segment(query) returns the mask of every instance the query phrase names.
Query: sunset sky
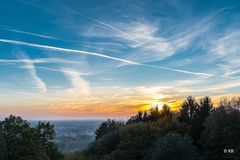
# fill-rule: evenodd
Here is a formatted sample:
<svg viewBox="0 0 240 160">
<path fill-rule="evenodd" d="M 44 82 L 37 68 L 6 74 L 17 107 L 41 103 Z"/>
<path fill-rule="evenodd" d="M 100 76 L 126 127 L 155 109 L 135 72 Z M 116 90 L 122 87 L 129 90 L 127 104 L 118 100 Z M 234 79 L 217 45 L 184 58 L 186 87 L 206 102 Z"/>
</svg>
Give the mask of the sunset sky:
<svg viewBox="0 0 240 160">
<path fill-rule="evenodd" d="M 0 119 L 12 113 L 31 119 L 65 119 L 119 117 L 128 117 L 139 110 L 148 109 L 152 106 L 168 103 L 174 110 L 186 96 L 191 95 L 195 97 L 210 96 L 216 101 L 223 96 L 240 96 L 240 6 L 239 1 L 213 1 L 195 0 L 191 1 L 177 0 L 88 0 L 46 0 L 42 1 L 32 0 L 6 0 L 0 2 Z"/>
</svg>

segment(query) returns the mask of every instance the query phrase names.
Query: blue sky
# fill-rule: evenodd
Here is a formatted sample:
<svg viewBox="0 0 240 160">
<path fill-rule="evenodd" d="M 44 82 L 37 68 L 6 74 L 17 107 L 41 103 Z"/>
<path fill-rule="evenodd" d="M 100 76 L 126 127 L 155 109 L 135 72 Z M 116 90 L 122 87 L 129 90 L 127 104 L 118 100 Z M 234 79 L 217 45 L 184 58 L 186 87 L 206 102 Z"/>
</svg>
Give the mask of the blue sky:
<svg viewBox="0 0 240 160">
<path fill-rule="evenodd" d="M 190 95 L 198 97 L 209 95 L 216 99 L 222 96 L 238 96 L 240 92 L 240 52 L 240 20 L 240 8 L 239 1 L 211 1 L 195 0 L 191 1 L 165 0 L 152 1 L 148 0 L 128 0 L 114 1 L 106 0 L 98 1 L 94 0 L 82 1 L 73 0 L 69 1 L 65 0 L 57 1 L 18 0 L 14 1 L 2 1 L 0 8 L 0 47 L 1 51 L 0 58 L 0 100 L 1 118 L 11 113 L 18 114 L 31 118 L 65 118 L 121 116 L 127 116 L 150 105 L 166 103 L 173 106 L 175 102 L 180 102 L 185 96 Z"/>
</svg>

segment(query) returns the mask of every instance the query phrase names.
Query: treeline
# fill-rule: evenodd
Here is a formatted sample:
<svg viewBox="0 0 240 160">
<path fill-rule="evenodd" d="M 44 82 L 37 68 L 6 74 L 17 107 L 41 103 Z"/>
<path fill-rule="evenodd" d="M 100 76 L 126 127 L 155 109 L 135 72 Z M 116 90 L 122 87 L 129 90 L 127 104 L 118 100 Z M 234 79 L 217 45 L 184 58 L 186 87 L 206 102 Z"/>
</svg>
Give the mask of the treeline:
<svg viewBox="0 0 240 160">
<path fill-rule="evenodd" d="M 187 97 L 180 107 L 178 112 L 171 111 L 169 106 L 164 105 L 160 111 L 157 107 L 153 108 L 148 111 L 139 112 L 133 116 L 126 122 L 113 120 L 104 121 L 95 132 L 95 140 L 85 150 L 73 153 L 68 153 L 64 155 L 60 152 L 55 142 L 55 133 L 54 126 L 48 122 L 43 122 L 39 121 L 37 125 L 32 127 L 29 122 L 19 117 L 11 115 L 0 122 L 0 160 L 92 160 L 221 160 L 240 160 L 240 98 L 233 98 L 232 100 L 222 99 L 218 106 L 214 107 L 211 100 L 208 96 L 198 100 L 192 97 Z"/>
<path fill-rule="evenodd" d="M 31 127 L 30 123 L 20 117 L 11 115 L 0 122 L 0 160 L 59 160 L 63 159 L 63 155 L 59 151 L 57 146 L 54 141 L 55 133 L 54 126 L 48 122 L 39 122 L 35 127 Z"/>
<path fill-rule="evenodd" d="M 221 160 L 240 160 L 240 98 L 235 98 L 231 100 L 226 99 L 222 99 L 217 107 L 213 107 L 213 103 L 208 96 L 198 100 L 192 97 L 187 97 L 181 106 L 178 112 L 171 111 L 169 106 L 164 105 L 160 111 L 158 108 L 153 108 L 148 111 L 140 112 L 133 116 L 126 122 L 117 121 L 109 119 L 101 124 L 99 128 L 96 131 L 95 141 L 91 144 L 83 151 L 74 153 L 70 153 L 65 156 L 65 160 Z"/>
</svg>

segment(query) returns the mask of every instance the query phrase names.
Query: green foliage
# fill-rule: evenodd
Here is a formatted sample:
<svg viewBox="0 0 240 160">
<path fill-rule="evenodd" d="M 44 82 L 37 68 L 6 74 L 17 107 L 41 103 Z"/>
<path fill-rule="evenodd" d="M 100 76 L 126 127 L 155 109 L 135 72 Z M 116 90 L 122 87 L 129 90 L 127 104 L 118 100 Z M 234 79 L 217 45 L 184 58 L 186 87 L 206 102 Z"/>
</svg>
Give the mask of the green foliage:
<svg viewBox="0 0 240 160">
<path fill-rule="evenodd" d="M 201 140 L 205 155 L 205 158 L 210 160 L 227 159 L 235 160 L 240 159 L 240 155 L 239 151 L 240 147 L 240 137 L 239 139 L 240 131 L 240 111 L 236 109 L 232 108 L 229 108 L 229 106 L 225 104 L 227 106 L 222 106 L 214 110 L 206 120 L 205 125 L 204 123 L 205 129 L 204 131 L 203 131 Z M 235 153 L 224 153 L 224 149 L 234 149 Z"/>
<path fill-rule="evenodd" d="M 85 152 L 85 157 L 87 157 L 90 155 L 87 153 L 91 152 L 90 157 L 94 157 L 94 159 L 103 159 L 101 158 L 108 154 L 109 154 L 116 149 L 116 148 L 120 141 L 120 138 L 119 131 L 113 131 L 115 132 L 111 132 L 105 135 L 101 138 L 96 141 L 90 145 L 88 150 L 89 151 Z"/>
<path fill-rule="evenodd" d="M 52 159 L 57 160 L 61 159 L 56 157 L 52 158 L 51 156 L 57 153 L 57 149 L 53 150 L 49 153 L 45 150 L 46 145 L 44 144 L 48 144 L 49 136 L 53 140 L 54 136 L 47 126 L 43 125 L 40 125 L 43 127 L 36 128 L 31 127 L 29 123 L 25 120 L 24 120 L 20 117 L 15 117 L 17 116 L 10 115 L 10 116 L 4 119 L 0 124 L 0 141 L 1 149 L 4 149 L 5 152 L 3 156 L 0 152 L 0 157 L 6 157 L 3 159 L 8 160 L 54 160 Z M 44 135 L 46 139 L 42 139 L 44 138 L 40 135 Z M 40 128 L 42 132 L 40 132 Z M 52 129 L 53 131 L 53 126 Z"/>
<path fill-rule="evenodd" d="M 137 160 L 142 159 L 147 150 L 151 147 L 152 143 L 158 134 L 159 131 L 158 128 L 153 128 L 155 127 L 148 124 L 140 122 L 140 123 L 131 124 L 126 126 L 120 130 L 120 134 L 121 140 L 117 147 L 117 149 L 111 154 L 112 159 L 125 160 L 129 160 L 129 159 L 133 160 Z"/>
<path fill-rule="evenodd" d="M 98 129 L 97 129 L 95 133 L 96 137 L 95 136 L 96 140 L 97 140 L 104 136 L 105 135 L 111 132 L 116 131 L 121 127 L 125 125 L 124 124 L 123 122 L 119 122 L 114 120 L 107 119 L 109 120 L 102 122 L 102 123 Z"/>
<path fill-rule="evenodd" d="M 111 153 L 111 154 L 104 157 L 104 160 L 110 159 L 115 160 L 127 160 L 129 159 L 134 160 L 143 159 L 143 158 L 154 142 L 157 138 L 162 137 L 169 133 L 170 132 L 176 132 L 181 134 L 184 135 L 188 130 L 187 126 L 180 122 L 178 120 L 177 116 L 172 113 L 171 116 L 165 116 L 155 122 L 151 122 L 145 123 L 142 122 L 129 124 L 120 129 L 120 142 L 117 146 L 116 150 Z"/>
<path fill-rule="evenodd" d="M 175 133 L 169 133 L 163 137 L 158 139 L 153 145 L 152 147 L 148 152 L 145 158 L 143 159 L 148 160 L 195 160 L 199 159 L 199 156 L 197 152 L 196 147 L 193 146 L 191 138 L 187 136 L 184 136 L 184 137 L 179 134 Z"/>
<path fill-rule="evenodd" d="M 156 122 L 152 123 L 153 126 L 157 126 L 159 129 L 158 137 L 159 136 L 161 137 L 164 136 L 170 132 L 173 132 L 178 133 L 182 135 L 188 134 L 189 132 L 189 127 L 185 124 L 178 121 L 178 118 L 176 114 L 173 114 L 171 117 L 167 116 L 162 118 Z"/>
</svg>

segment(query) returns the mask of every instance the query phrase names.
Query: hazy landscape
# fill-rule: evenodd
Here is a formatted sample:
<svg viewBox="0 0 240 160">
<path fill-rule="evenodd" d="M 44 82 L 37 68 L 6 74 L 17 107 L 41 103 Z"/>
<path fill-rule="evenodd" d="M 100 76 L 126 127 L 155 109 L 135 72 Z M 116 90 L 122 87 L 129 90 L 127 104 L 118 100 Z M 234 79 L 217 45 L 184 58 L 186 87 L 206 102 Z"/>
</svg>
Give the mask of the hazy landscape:
<svg viewBox="0 0 240 160">
<path fill-rule="evenodd" d="M 50 121 L 50 123 L 54 124 L 55 129 L 56 133 L 56 142 L 59 147 L 60 150 L 64 152 L 70 152 L 77 151 L 85 149 L 88 145 L 89 144 L 94 141 L 95 137 L 95 132 L 103 120 L 72 120 L 62 121 L 58 120 L 60 121 Z"/>
</svg>

